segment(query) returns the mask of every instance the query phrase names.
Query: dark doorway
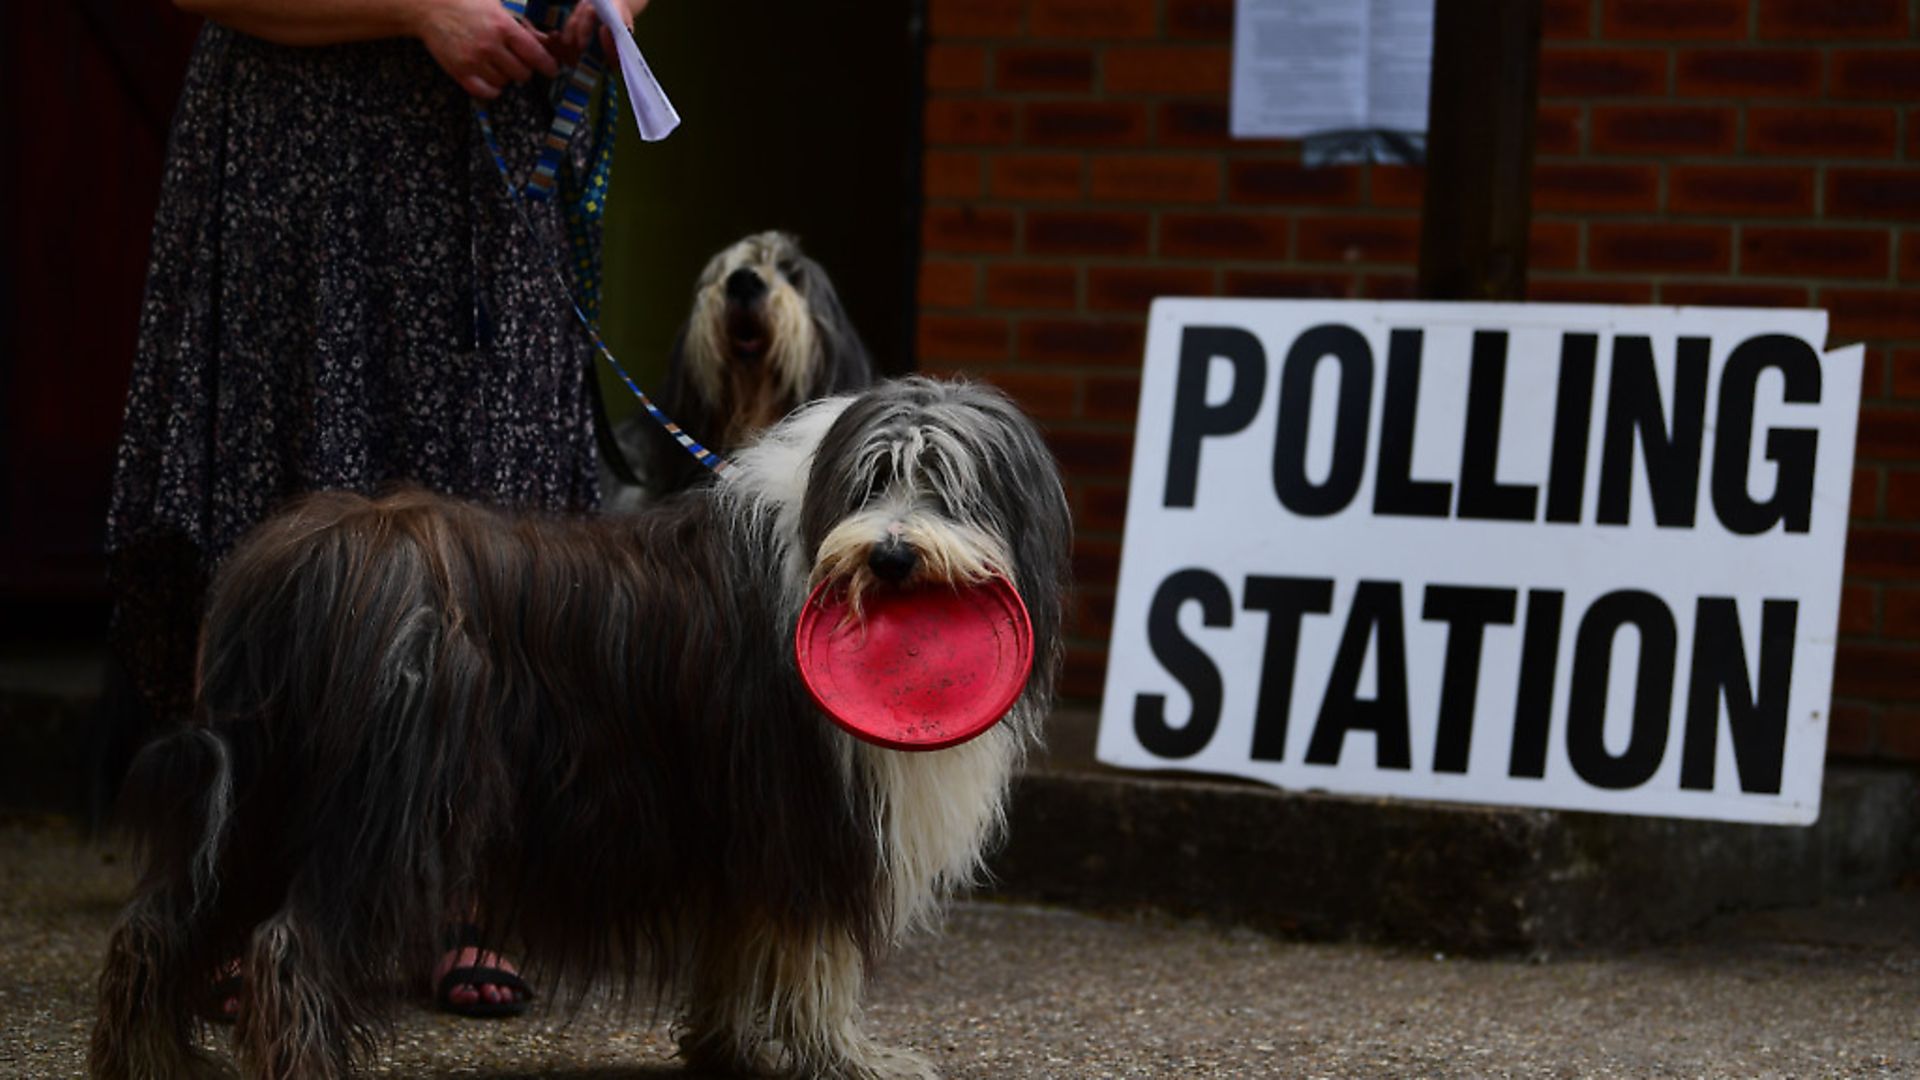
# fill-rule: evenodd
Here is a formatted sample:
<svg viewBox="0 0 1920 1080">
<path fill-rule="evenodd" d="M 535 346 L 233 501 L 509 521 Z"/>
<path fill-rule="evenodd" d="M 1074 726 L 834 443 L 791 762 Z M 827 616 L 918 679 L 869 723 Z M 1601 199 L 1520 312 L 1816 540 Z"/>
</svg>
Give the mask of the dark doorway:
<svg viewBox="0 0 1920 1080">
<path fill-rule="evenodd" d="M 684 118 L 681 128 L 660 144 L 641 143 L 627 119 L 617 153 L 607 229 L 607 266 L 602 318 L 615 355 L 647 385 L 654 385 L 689 306 L 696 275 L 710 255 L 747 233 L 778 227 L 798 234 L 805 249 L 826 268 L 878 364 L 890 374 L 911 370 L 918 252 L 921 84 L 924 0 L 803 4 L 758 0 L 677 0 L 652 4 L 639 20 L 637 38 L 660 82 Z M 628 392 L 607 381 L 609 407 L 630 409 Z"/>
</svg>

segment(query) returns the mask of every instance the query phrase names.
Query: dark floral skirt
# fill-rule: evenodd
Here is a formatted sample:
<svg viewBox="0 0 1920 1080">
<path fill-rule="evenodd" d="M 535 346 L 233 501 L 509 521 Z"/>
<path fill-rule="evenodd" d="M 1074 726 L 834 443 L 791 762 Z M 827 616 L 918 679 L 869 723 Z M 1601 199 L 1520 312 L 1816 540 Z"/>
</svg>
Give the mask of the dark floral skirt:
<svg viewBox="0 0 1920 1080">
<path fill-rule="evenodd" d="M 407 483 L 498 504 L 558 511 L 590 511 L 598 502 L 587 339 L 549 273 L 550 259 L 565 264 L 567 236 L 553 203 L 530 204 L 531 229 L 508 201 L 465 96 L 415 40 L 312 48 L 280 47 L 210 24 L 198 44 L 175 120 L 107 526 L 117 657 L 162 720 L 183 716 L 189 698 L 194 640 L 207 579 L 219 560 L 245 532 L 290 496 L 325 487 L 372 492 Z M 517 178 L 530 170 L 551 113 L 546 82 L 539 79 L 490 105 L 494 126 Z"/>
</svg>

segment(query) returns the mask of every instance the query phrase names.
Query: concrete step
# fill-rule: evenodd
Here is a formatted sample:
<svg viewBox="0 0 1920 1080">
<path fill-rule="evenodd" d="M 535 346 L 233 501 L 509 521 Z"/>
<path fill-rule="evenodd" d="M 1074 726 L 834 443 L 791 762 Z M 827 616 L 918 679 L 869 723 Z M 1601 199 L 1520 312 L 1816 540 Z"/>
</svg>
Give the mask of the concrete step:
<svg viewBox="0 0 1920 1080">
<path fill-rule="evenodd" d="M 1716 913 L 1807 904 L 1887 890 L 1920 868 L 1920 778 L 1905 770 L 1836 766 L 1827 772 L 1820 822 L 1799 828 L 1287 793 L 1247 782 L 1154 776 L 1107 769 L 1093 762 L 1094 713 L 1063 709 L 1051 728 L 1049 753 L 1022 777 L 1014 799 L 1010 840 L 993 863 L 998 890 L 1011 896 L 1116 911 L 1150 908 L 1315 938 L 1398 941 L 1462 952 L 1525 951 L 1538 953 L 1663 938 L 1695 927 Z"/>
</svg>

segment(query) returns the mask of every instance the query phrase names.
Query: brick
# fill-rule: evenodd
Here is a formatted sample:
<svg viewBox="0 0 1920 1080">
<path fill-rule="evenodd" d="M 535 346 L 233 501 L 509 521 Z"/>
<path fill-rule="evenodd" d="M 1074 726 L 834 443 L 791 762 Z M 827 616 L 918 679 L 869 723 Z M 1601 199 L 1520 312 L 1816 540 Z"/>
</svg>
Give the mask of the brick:
<svg viewBox="0 0 1920 1080">
<path fill-rule="evenodd" d="M 1920 761 L 1920 711 L 1912 708 L 1898 708 L 1889 711 L 1883 718 L 1879 733 L 1878 756 L 1884 759 L 1911 764 Z"/>
<path fill-rule="evenodd" d="M 1840 50 L 1831 55 L 1830 96 L 1844 99 L 1907 102 L 1920 98 L 1920 48 Z"/>
<path fill-rule="evenodd" d="M 1889 360 L 1891 393 L 1894 397 L 1909 400 L 1920 400 L 1920 349 L 1898 349 L 1892 351 Z"/>
<path fill-rule="evenodd" d="M 1090 483 L 1082 485 L 1076 507 L 1075 520 L 1076 531 L 1083 529 L 1093 531 L 1120 532 L 1124 527 L 1128 498 L 1127 484 Z M 1138 398 L 1138 380 L 1131 380 L 1133 397 Z M 1123 418 L 1130 419 L 1137 417 L 1137 404 L 1133 411 L 1125 413 Z"/>
<path fill-rule="evenodd" d="M 948 38 L 1003 38 L 1018 37 L 1023 33 L 1027 0 L 930 0 L 929 21 L 932 37 L 937 40 Z"/>
<path fill-rule="evenodd" d="M 1162 296 L 1212 296 L 1214 272 L 1209 269 L 1167 266 L 1144 266 L 1140 267 L 1092 267 L 1087 270 L 1087 307 L 1093 311 L 1146 313 L 1152 300 Z"/>
<path fill-rule="evenodd" d="M 929 150 L 922 158 L 924 192 L 930 198 L 975 198 L 981 193 L 981 159 L 977 153 Z"/>
<path fill-rule="evenodd" d="M 1343 262 L 1349 263 L 1412 262 L 1417 259 L 1420 227 L 1417 219 L 1410 217 L 1387 218 L 1381 217 L 1355 218 L 1314 217 L 1302 219 L 1298 224 L 1297 253 L 1302 261 Z"/>
<path fill-rule="evenodd" d="M 1678 51 L 1675 61 L 1675 93 L 1688 97 L 1815 97 L 1821 89 L 1822 59 L 1818 51 L 1810 49 L 1777 49 L 1736 48 L 1728 49 L 1689 49 Z"/>
<path fill-rule="evenodd" d="M 1720 226 L 1666 223 L 1630 223 L 1596 222 L 1589 226 L 1587 265 L 1593 270 L 1668 273 L 1695 272 L 1727 272 L 1731 266 L 1731 229 Z"/>
<path fill-rule="evenodd" d="M 1224 103 L 1209 101 L 1174 101 L 1160 104 L 1156 112 L 1157 141 L 1160 145 L 1171 147 L 1221 147 L 1250 145 L 1231 139 L 1228 108 Z"/>
<path fill-rule="evenodd" d="M 1140 320 L 1102 321 L 1047 319 L 1027 319 L 1016 330 L 1018 354 L 1022 360 L 1035 363 L 1096 367 L 1121 367 L 1135 371 L 1143 358 L 1144 326 Z M 1121 462 L 1128 460 L 1128 451 L 1122 451 Z"/>
<path fill-rule="evenodd" d="M 1578 268 L 1580 259 L 1580 225 L 1574 221 L 1544 220 L 1536 218 L 1530 222 L 1528 264 L 1531 270 L 1569 270 Z"/>
<path fill-rule="evenodd" d="M 1368 194 L 1367 203 L 1378 208 L 1419 209 L 1424 201 L 1425 176 L 1424 167 L 1376 164 L 1369 168 Z"/>
<path fill-rule="evenodd" d="M 968 308 L 974 306 L 978 293 L 978 270 L 972 263 L 929 258 L 922 261 L 917 286 L 918 302 L 922 308 Z"/>
<path fill-rule="evenodd" d="M 1593 33 L 1593 0 L 1543 0 L 1541 11 L 1542 37 L 1549 40 L 1589 39 Z"/>
<path fill-rule="evenodd" d="M 1896 152 L 1897 113 L 1892 108 L 1851 108 L 1753 107 L 1746 111 L 1746 148 L 1750 154 L 1834 158 L 1891 158 Z"/>
<path fill-rule="evenodd" d="M 1912 290 L 1848 288 L 1827 288 L 1822 290 L 1819 303 L 1830 312 L 1831 322 L 1829 336 L 1832 343 L 1843 343 L 1856 340 L 1920 338 L 1920 304 Z"/>
<path fill-rule="evenodd" d="M 1360 295 L 1366 299 L 1381 300 L 1410 300 L 1418 298 L 1418 280 L 1411 275 L 1368 273 L 1361 277 Z"/>
<path fill-rule="evenodd" d="M 1084 411 L 1088 419 L 1110 421 L 1135 421 L 1139 413 L 1140 379 L 1136 374 L 1119 375 L 1089 376 L 1086 382 Z M 1124 507 L 1124 495 L 1120 501 Z"/>
<path fill-rule="evenodd" d="M 1166 256 L 1212 258 L 1243 258 L 1276 260 L 1284 257 L 1287 251 L 1288 221 L 1285 217 L 1238 214 L 1203 214 L 1167 213 L 1161 218 L 1160 253 Z"/>
<path fill-rule="evenodd" d="M 1166 34 L 1176 38 L 1200 38 L 1225 41 L 1231 38 L 1234 16 L 1234 0 L 1168 0 L 1165 14 Z"/>
<path fill-rule="evenodd" d="M 1031 34 L 1036 37 L 1100 38 L 1147 38 L 1156 34 L 1156 0 L 1031 0 Z"/>
<path fill-rule="evenodd" d="M 1889 363 L 1890 355 L 1888 350 L 1877 348 L 1866 348 L 1863 355 L 1861 396 L 1863 400 L 1876 400 L 1887 397 Z"/>
<path fill-rule="evenodd" d="M 1087 462 L 1097 472 L 1103 475 L 1112 471 L 1113 458 L 1110 453 L 1112 432 L 1096 431 L 1092 432 L 1048 432 L 1048 439 L 1064 471 L 1077 476 L 1069 462 Z M 1083 582 L 1112 585 L 1116 582 L 1119 559 L 1119 542 L 1112 539 L 1079 538 L 1074 547 L 1071 563 L 1076 589 Z M 1124 448 L 1117 457 L 1123 462 L 1127 460 L 1128 452 Z"/>
<path fill-rule="evenodd" d="M 1881 487 L 1882 469 L 1874 467 L 1855 467 L 1850 493 L 1849 514 L 1853 520 L 1878 520 L 1881 516 Z"/>
<path fill-rule="evenodd" d="M 1796 40 L 1845 38 L 1899 38 L 1908 32 L 1907 0 L 1759 0 L 1757 28 L 1760 37 Z"/>
<path fill-rule="evenodd" d="M 1002 48 L 996 52 L 994 86 L 997 91 L 1086 92 L 1093 88 L 1095 69 L 1093 53 L 1088 49 L 1042 48 Z"/>
<path fill-rule="evenodd" d="M 1842 642 L 1837 650 L 1834 680 L 1835 696 L 1876 700 L 1909 700 L 1920 694 L 1920 650 L 1905 646 L 1871 645 L 1855 642 Z"/>
<path fill-rule="evenodd" d="M 1905 529 L 1856 525 L 1849 532 L 1846 556 L 1846 573 L 1871 578 L 1910 581 L 1920 576 L 1920 531 Z"/>
<path fill-rule="evenodd" d="M 1910 407 L 1867 404 L 1860 409 L 1855 453 L 1864 461 L 1920 461 L 1920 412 Z"/>
<path fill-rule="evenodd" d="M 1092 198 L 1105 201 L 1146 201 L 1158 203 L 1209 203 L 1219 200 L 1222 185 L 1221 162 L 1214 157 L 1159 155 L 1110 155 L 1097 157 L 1090 162 L 1089 191 Z"/>
<path fill-rule="evenodd" d="M 922 215 L 922 248 L 929 252 L 972 253 L 1007 252 L 1013 250 L 1016 224 L 1013 213 L 1005 209 L 937 206 L 928 208 Z"/>
<path fill-rule="evenodd" d="M 1836 167 L 1827 171 L 1825 209 L 1829 217 L 1851 219 L 1894 219 L 1920 222 L 1920 168 L 1884 168 Z"/>
<path fill-rule="evenodd" d="M 1829 759 L 1867 757 L 1877 748 L 1877 733 L 1880 717 L 1879 708 L 1852 702 L 1835 702 L 1829 717 L 1827 751 Z"/>
<path fill-rule="evenodd" d="M 1733 108 L 1709 106 L 1601 106 L 1593 109 L 1591 121 L 1591 144 L 1594 152 L 1608 154 L 1724 154 L 1732 152 L 1736 145 L 1736 120 Z"/>
<path fill-rule="evenodd" d="M 1539 163 L 1534 166 L 1532 185 L 1535 210 L 1568 212 L 1656 210 L 1659 198 L 1659 167 L 1649 164 Z"/>
<path fill-rule="evenodd" d="M 1074 375 L 1003 368 L 981 373 L 984 380 L 1004 391 L 1016 400 L 1025 411 L 1041 422 L 1069 421 L 1079 418 L 1080 379 Z"/>
<path fill-rule="evenodd" d="M 1231 161 L 1228 165 L 1227 192 L 1229 202 L 1267 205 L 1354 206 L 1361 202 L 1361 170 L 1358 166 L 1306 167 L 1297 161 L 1255 160 Z"/>
<path fill-rule="evenodd" d="M 1900 241 L 1898 267 L 1898 277 L 1904 281 L 1920 281 L 1920 231 L 1909 229 L 1903 233 Z"/>
<path fill-rule="evenodd" d="M 1225 273 L 1222 296 L 1264 298 L 1353 298 L 1359 295 L 1358 280 L 1351 275 L 1287 270 L 1230 270 Z"/>
<path fill-rule="evenodd" d="M 1890 239 L 1885 230 L 1750 226 L 1743 229 L 1740 244 L 1740 265 L 1742 274 L 1801 277 L 1885 277 L 1890 263 Z"/>
<path fill-rule="evenodd" d="M 1877 633 L 1878 623 L 1877 601 L 1878 589 L 1871 585 L 1849 584 L 1842 588 L 1839 622 L 1840 634 L 1859 636 Z M 1920 615 L 1920 604 L 1916 604 L 1916 615 Z"/>
<path fill-rule="evenodd" d="M 1608 0 L 1602 6 L 1601 36 L 1618 39 L 1667 40 L 1739 40 L 1748 36 L 1748 0 Z"/>
<path fill-rule="evenodd" d="M 926 141 L 933 146 L 997 145 L 1013 142 L 1016 114 L 1013 104 L 994 100 L 967 98 L 961 99 L 934 98 L 927 102 L 925 111 Z"/>
<path fill-rule="evenodd" d="M 1024 133 L 1027 144 L 1039 146 L 1133 146 L 1145 143 L 1147 136 L 1146 110 L 1142 104 L 1134 102 L 1030 102 L 1024 106 Z"/>
<path fill-rule="evenodd" d="M 1536 302 L 1620 304 L 1643 304 L 1652 302 L 1653 290 L 1651 283 L 1639 280 L 1630 281 L 1568 277 L 1534 276 L 1527 282 L 1527 299 Z"/>
<path fill-rule="evenodd" d="M 1735 279 L 1704 282 L 1661 282 L 1659 289 L 1659 303 L 1683 306 L 1733 307 L 1748 308 L 1788 308 L 1809 306 L 1809 290 L 1801 286 L 1758 284 Z"/>
<path fill-rule="evenodd" d="M 1046 255 L 1145 255 L 1149 250 L 1150 219 L 1145 213 L 1125 211 L 1036 211 L 1028 213 L 1026 223 L 1025 249 L 1028 253 Z"/>
<path fill-rule="evenodd" d="M 1884 628 L 1883 632 L 1886 637 L 1910 642 L 1920 638 L 1920 589 L 1896 586 L 1885 586 Z"/>
<path fill-rule="evenodd" d="M 1006 319 L 994 317 L 939 315 L 922 313 L 917 323 L 917 351 L 920 356 L 930 359 L 966 363 L 1003 363 L 1009 356 L 1010 329 Z"/>
<path fill-rule="evenodd" d="M 964 91 L 984 89 L 986 81 L 986 49 L 977 45 L 964 45 L 936 42 L 928 47 L 926 55 L 926 86 L 932 91 Z"/>
<path fill-rule="evenodd" d="M 1191 46 L 1111 47 L 1104 54 L 1104 90 L 1109 93 L 1135 93 L 1202 96 L 1227 94 L 1230 88 L 1231 54 L 1227 46 Z"/>
<path fill-rule="evenodd" d="M 1061 697 L 1071 699 L 1098 700 L 1103 692 L 1107 659 L 1106 647 L 1070 646 L 1064 650 L 1059 687 Z"/>
<path fill-rule="evenodd" d="M 1664 51 L 1652 49 L 1546 48 L 1540 53 L 1539 92 L 1543 98 L 1565 97 L 1580 98 L 1659 95 L 1667 90 L 1668 64 Z"/>
<path fill-rule="evenodd" d="M 997 156 L 990 164 L 990 190 L 998 198 L 1035 201 L 1044 200 L 1078 200 L 1083 192 L 1083 163 L 1080 155 L 1064 154 L 1020 154 Z"/>
<path fill-rule="evenodd" d="M 985 302 L 989 307 L 1015 309 L 1072 309 L 1078 304 L 1078 272 L 1073 266 L 994 263 L 987 267 L 985 278 Z"/>
<path fill-rule="evenodd" d="M 1559 154 L 1575 154 L 1580 152 L 1585 120 L 1583 107 L 1575 105 L 1560 105 L 1542 104 L 1537 109 L 1535 132 L 1535 153 L 1544 155 Z"/>
<path fill-rule="evenodd" d="M 1815 182 L 1812 168 L 1780 166 L 1673 165 L 1668 172 L 1668 209 L 1675 212 L 1725 216 L 1805 216 L 1813 213 L 1815 202 Z"/>
<path fill-rule="evenodd" d="M 1920 521 L 1920 472 L 1900 469 L 1891 469 L 1886 472 L 1884 497 L 1885 501 L 1885 518 L 1891 522 L 1909 522 Z M 1920 609 L 1920 598 L 1916 598 L 1916 607 Z"/>
</svg>

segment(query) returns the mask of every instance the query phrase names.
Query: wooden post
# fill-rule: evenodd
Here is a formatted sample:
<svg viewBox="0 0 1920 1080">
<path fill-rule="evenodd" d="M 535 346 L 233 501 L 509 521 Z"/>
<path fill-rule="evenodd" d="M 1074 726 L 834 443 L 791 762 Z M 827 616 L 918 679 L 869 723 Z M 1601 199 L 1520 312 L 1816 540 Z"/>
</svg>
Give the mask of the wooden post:
<svg viewBox="0 0 1920 1080">
<path fill-rule="evenodd" d="M 1436 0 L 1419 279 L 1420 297 L 1447 300 L 1524 300 L 1526 289 L 1541 10 L 1541 0 Z"/>
</svg>

